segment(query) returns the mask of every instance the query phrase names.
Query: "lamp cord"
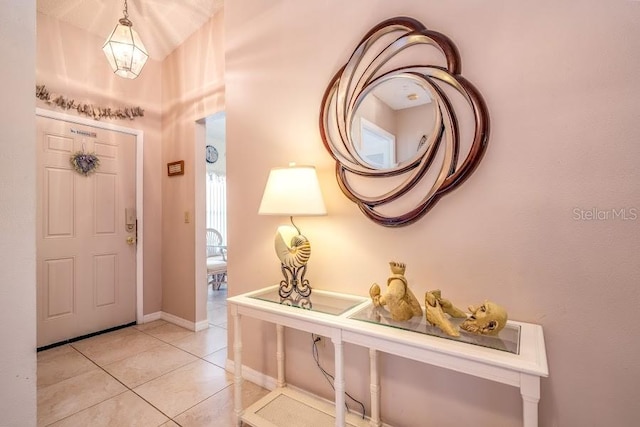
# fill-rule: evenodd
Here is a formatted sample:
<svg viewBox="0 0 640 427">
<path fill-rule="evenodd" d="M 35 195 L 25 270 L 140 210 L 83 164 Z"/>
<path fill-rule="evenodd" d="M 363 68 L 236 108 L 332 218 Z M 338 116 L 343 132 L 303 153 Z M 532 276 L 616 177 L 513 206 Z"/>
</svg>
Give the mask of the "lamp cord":
<svg viewBox="0 0 640 427">
<path fill-rule="evenodd" d="M 328 372 L 320 365 L 318 349 L 317 342 L 321 340 L 321 338 L 312 333 L 312 354 L 317 366 L 331 387 L 335 392 L 335 388 L 333 384 L 334 376 Z M 362 409 L 362 419 L 365 419 L 365 408 L 363 403 L 352 397 L 349 393 L 345 392 L 345 395 L 350 399 L 359 405 Z M 345 400 L 345 407 L 348 413 L 350 411 L 347 402 Z"/>
</svg>

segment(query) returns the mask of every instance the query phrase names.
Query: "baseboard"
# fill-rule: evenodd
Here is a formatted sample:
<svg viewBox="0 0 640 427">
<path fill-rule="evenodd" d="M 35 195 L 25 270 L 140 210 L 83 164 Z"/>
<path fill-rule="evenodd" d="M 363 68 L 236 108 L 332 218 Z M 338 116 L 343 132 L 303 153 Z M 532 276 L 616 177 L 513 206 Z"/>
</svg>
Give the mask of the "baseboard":
<svg viewBox="0 0 640 427">
<path fill-rule="evenodd" d="M 209 328 L 208 320 L 204 320 L 196 323 L 186 320 L 174 315 L 164 312 L 161 311 L 145 315 L 144 314 L 142 323 L 149 323 L 158 320 L 164 320 L 168 322 L 195 332 L 201 331 Z"/>
<path fill-rule="evenodd" d="M 243 365 L 242 370 L 242 375 L 244 379 L 262 387 L 271 391 L 276 388 L 277 382 L 275 378 L 266 375 L 253 369 Z M 230 359 L 227 359 L 225 365 L 225 370 L 233 375 L 235 367 L 234 361 Z"/>
<path fill-rule="evenodd" d="M 196 326 L 194 322 L 190 321 L 184 319 L 169 313 L 161 312 L 161 319 L 167 321 L 176 325 L 192 331 L 196 331 Z"/>
<path fill-rule="evenodd" d="M 158 320 L 160 320 L 162 315 L 162 312 L 159 311 L 154 313 L 148 314 L 143 316 L 142 323 L 144 324 L 152 322 Z"/>
<path fill-rule="evenodd" d="M 209 325 L 208 320 L 202 320 L 204 321 L 197 322 L 195 325 L 195 330 L 196 332 L 210 328 L 209 327 Z"/>
</svg>

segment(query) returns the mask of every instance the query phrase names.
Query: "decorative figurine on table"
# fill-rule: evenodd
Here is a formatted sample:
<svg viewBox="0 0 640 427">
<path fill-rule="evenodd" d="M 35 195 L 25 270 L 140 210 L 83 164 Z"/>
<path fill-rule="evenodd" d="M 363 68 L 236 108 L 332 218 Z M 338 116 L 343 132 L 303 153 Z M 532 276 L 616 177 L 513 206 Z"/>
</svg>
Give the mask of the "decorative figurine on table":
<svg viewBox="0 0 640 427">
<path fill-rule="evenodd" d="M 422 316 L 422 309 L 413 292 L 409 289 L 407 280 L 404 276 L 405 268 L 405 264 L 392 261 L 389 264 L 392 272 L 387 281 L 387 291 L 383 294 L 381 294 L 380 286 L 375 283 L 372 285 L 369 292 L 375 307 L 386 306 L 390 313 L 393 320 L 400 321 L 405 321 L 410 319 L 415 316 Z"/>
<path fill-rule="evenodd" d="M 425 307 L 426 319 L 428 323 L 439 328 L 448 335 L 456 337 L 460 335 L 458 330 L 451 323 L 445 313 L 450 316 L 456 318 L 467 318 L 467 314 L 455 307 L 449 300 L 442 298 L 440 289 L 426 292 L 425 297 Z"/>
<path fill-rule="evenodd" d="M 468 308 L 471 314 L 460 326 L 463 330 L 480 335 L 496 335 L 503 329 L 507 322 L 508 317 L 505 309 L 499 305 L 493 302 L 485 300 L 485 303 L 476 308 L 475 306 L 469 306 Z"/>
</svg>

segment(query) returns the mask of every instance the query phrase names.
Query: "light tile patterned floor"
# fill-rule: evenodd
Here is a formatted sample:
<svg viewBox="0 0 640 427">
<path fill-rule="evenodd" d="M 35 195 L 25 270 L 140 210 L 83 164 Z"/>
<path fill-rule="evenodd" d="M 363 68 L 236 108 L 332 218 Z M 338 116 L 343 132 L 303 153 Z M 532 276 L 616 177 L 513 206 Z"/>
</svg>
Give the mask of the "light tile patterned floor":
<svg viewBox="0 0 640 427">
<path fill-rule="evenodd" d="M 233 391 L 232 376 L 224 370 L 227 340 L 226 289 L 210 291 L 207 306 L 210 328 L 199 332 L 193 332 L 161 320 L 142 325 L 138 325 L 72 343 L 38 353 L 38 426 L 182 426 L 186 427 L 205 426 L 225 427 L 233 425 Z M 243 390 L 243 407 L 247 406 L 267 394 L 267 390 L 244 381 Z"/>
</svg>

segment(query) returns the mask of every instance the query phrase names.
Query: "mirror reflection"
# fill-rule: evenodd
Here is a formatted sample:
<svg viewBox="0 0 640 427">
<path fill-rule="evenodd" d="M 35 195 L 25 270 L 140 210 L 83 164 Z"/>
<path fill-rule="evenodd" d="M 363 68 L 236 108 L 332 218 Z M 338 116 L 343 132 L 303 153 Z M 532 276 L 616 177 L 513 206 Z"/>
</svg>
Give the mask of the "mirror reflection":
<svg viewBox="0 0 640 427">
<path fill-rule="evenodd" d="M 372 168 L 381 170 L 393 168 L 401 164 L 415 160 L 419 150 L 434 130 L 436 104 L 427 90 L 416 82 L 405 77 L 395 77 L 381 82 L 363 94 L 353 116 L 351 126 L 351 136 L 352 142 L 362 162 Z"/>
<path fill-rule="evenodd" d="M 347 62 L 331 79 L 323 96 L 319 124 L 323 144 L 336 163 L 336 178 L 341 190 L 369 219 L 384 226 L 395 227 L 411 224 L 426 214 L 442 197 L 462 184 L 476 168 L 482 157 L 488 141 L 489 119 L 486 106 L 480 94 L 472 84 L 460 74 L 460 56 L 452 41 L 442 34 L 428 29 L 417 20 L 406 17 L 396 17 L 382 22 L 371 29 L 360 42 Z M 436 52 L 441 59 L 433 58 Z"/>
</svg>

